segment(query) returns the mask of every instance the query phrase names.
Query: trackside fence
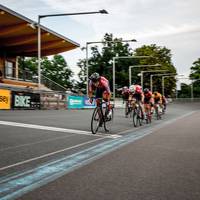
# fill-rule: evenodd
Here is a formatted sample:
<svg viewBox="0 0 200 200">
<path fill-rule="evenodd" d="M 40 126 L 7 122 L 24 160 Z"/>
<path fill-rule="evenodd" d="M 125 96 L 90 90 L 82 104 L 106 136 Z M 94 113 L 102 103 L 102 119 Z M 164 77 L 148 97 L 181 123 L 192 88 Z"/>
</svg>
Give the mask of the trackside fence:
<svg viewBox="0 0 200 200">
<path fill-rule="evenodd" d="M 186 103 L 191 102 L 191 103 L 194 102 L 200 102 L 200 98 L 175 98 L 174 97 L 173 102 L 182 102 Z"/>
<path fill-rule="evenodd" d="M 95 101 L 91 104 L 89 101 L 88 97 L 87 97 L 83 95 L 70 93 L 70 94 L 64 91 L 53 91 L 29 90 L 31 89 L 23 90 L 16 90 L 13 88 L 11 89 L 7 88 L 1 88 L 0 86 L 0 110 L 11 110 L 9 109 L 16 110 L 14 109 L 32 110 L 41 109 L 46 110 L 55 109 L 53 110 L 68 109 L 87 109 L 94 108 L 95 106 Z M 168 100 L 168 103 L 172 102 L 181 103 L 191 103 L 200 102 L 200 98 L 176 98 Z M 115 101 L 115 108 L 124 108 L 125 106 L 121 98 L 116 98 Z"/>
</svg>

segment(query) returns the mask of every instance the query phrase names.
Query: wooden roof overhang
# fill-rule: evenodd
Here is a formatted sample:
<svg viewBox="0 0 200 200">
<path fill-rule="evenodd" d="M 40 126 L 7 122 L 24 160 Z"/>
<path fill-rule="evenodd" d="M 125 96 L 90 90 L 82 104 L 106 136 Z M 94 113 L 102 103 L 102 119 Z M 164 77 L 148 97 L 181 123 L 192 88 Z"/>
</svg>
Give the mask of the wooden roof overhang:
<svg viewBox="0 0 200 200">
<path fill-rule="evenodd" d="M 38 53 L 38 24 L 35 22 L 7 8 L 1 5 L 0 6 L 0 54 L 7 55 L 16 56 L 37 57 Z M 80 46 L 79 44 L 51 30 L 43 26 L 39 26 L 41 27 L 41 56 L 47 56 L 52 55 L 60 53 L 74 49 Z"/>
</svg>

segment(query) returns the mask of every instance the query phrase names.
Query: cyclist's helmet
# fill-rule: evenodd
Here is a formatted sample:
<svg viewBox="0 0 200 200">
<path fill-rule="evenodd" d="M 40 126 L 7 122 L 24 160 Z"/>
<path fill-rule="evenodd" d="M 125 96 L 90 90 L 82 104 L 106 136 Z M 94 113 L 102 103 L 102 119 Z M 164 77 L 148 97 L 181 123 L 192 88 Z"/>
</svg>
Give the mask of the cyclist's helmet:
<svg viewBox="0 0 200 200">
<path fill-rule="evenodd" d="M 158 94 L 157 90 L 155 93 L 154 91 L 154 95 L 157 96 Z"/>
<path fill-rule="evenodd" d="M 135 92 L 135 88 L 134 85 L 131 85 L 129 88 L 130 92 L 133 93 Z"/>
<path fill-rule="evenodd" d="M 127 85 L 126 87 L 125 85 L 122 89 L 123 92 L 126 92 L 128 89 Z"/>
<path fill-rule="evenodd" d="M 142 91 L 142 87 L 138 85 L 136 85 L 135 90 L 136 93 L 141 93 Z"/>
<path fill-rule="evenodd" d="M 100 78 L 100 75 L 96 72 L 92 74 L 89 79 L 93 82 L 97 82 Z"/>
<path fill-rule="evenodd" d="M 149 93 L 149 89 L 147 88 L 144 89 L 144 94 L 148 94 Z"/>
</svg>

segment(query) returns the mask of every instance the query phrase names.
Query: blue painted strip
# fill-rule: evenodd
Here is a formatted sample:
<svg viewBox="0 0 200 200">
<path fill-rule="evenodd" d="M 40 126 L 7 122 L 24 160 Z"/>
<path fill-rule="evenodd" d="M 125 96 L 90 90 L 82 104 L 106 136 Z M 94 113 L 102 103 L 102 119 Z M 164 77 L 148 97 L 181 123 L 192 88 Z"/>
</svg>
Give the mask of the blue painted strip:
<svg viewBox="0 0 200 200">
<path fill-rule="evenodd" d="M 120 148 L 123 146 L 133 142 L 153 132 L 155 128 L 150 127 L 147 129 L 140 129 L 123 137 L 118 138 L 107 141 L 79 152 L 58 160 L 49 163 L 28 171 L 20 174 L 17 176 L 12 176 L 9 178 L 7 177 L 4 181 L 3 178 L 0 187 L 0 200 L 9 200 L 17 198 L 30 191 L 48 183 L 72 171 L 77 168 L 87 164 L 92 161 L 101 157 L 107 153 Z M 178 119 L 174 119 L 165 122 L 156 126 L 156 128 L 160 128 L 177 120 Z M 180 118 L 187 116 L 185 115 Z"/>
</svg>

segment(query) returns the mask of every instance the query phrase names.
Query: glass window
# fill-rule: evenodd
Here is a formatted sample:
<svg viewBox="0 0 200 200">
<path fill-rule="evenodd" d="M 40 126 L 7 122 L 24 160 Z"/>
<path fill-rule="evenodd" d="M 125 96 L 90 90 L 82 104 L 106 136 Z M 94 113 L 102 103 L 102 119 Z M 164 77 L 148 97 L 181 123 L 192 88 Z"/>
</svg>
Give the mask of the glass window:
<svg viewBox="0 0 200 200">
<path fill-rule="evenodd" d="M 15 72 L 14 63 L 9 61 L 7 61 L 5 62 L 6 70 L 6 75 L 5 73 L 6 77 L 12 78 L 15 78 Z"/>
</svg>

